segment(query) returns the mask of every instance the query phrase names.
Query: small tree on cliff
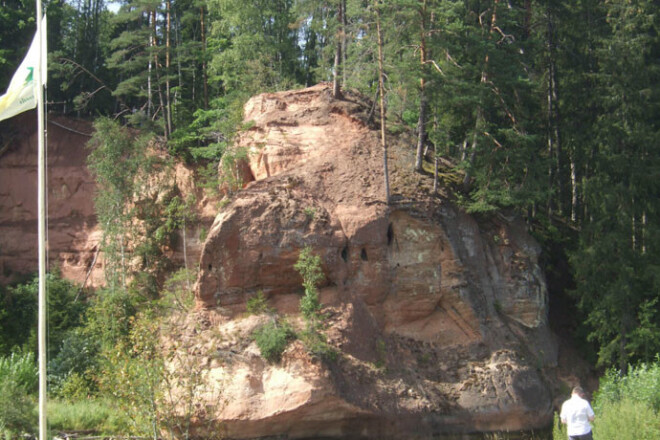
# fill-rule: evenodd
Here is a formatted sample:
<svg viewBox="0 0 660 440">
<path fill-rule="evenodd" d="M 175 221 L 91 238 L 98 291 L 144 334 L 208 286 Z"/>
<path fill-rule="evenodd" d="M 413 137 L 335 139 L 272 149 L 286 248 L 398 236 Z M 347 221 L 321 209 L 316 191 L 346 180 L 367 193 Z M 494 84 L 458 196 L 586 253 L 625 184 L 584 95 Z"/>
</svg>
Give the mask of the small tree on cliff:
<svg viewBox="0 0 660 440">
<path fill-rule="evenodd" d="M 317 285 L 325 278 L 321 269 L 321 258 L 317 255 L 313 255 L 311 247 L 307 246 L 300 252 L 298 260 L 294 267 L 300 274 L 303 280 L 303 286 L 306 292 L 300 302 L 300 308 L 302 315 L 312 324 L 317 318 L 321 307 Z"/>
<path fill-rule="evenodd" d="M 88 165 L 94 175 L 97 186 L 97 192 L 94 202 L 97 215 L 103 231 L 103 246 L 106 262 L 106 277 L 111 288 L 126 287 L 127 261 L 127 246 L 130 241 L 135 224 L 134 220 L 136 207 L 132 202 L 136 193 L 140 191 L 138 175 L 148 161 L 145 152 L 148 138 L 135 139 L 128 129 L 124 128 L 117 122 L 107 118 L 100 118 L 94 123 L 95 133 L 89 143 L 91 151 L 88 157 Z"/>
</svg>

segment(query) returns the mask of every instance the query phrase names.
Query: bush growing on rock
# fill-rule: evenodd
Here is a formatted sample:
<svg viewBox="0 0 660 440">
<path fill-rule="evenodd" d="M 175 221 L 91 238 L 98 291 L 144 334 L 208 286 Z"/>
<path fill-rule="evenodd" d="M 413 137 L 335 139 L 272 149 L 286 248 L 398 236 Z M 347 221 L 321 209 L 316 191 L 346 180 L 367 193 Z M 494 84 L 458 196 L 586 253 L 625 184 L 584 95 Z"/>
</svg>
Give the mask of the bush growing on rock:
<svg viewBox="0 0 660 440">
<path fill-rule="evenodd" d="M 284 322 L 272 321 L 256 329 L 252 335 L 259 348 L 262 356 L 269 362 L 274 363 L 279 362 L 282 354 L 291 340 L 295 338 L 295 333 L 288 323 Z"/>
<path fill-rule="evenodd" d="M 260 289 L 256 294 L 248 298 L 246 305 L 247 312 L 251 314 L 256 315 L 269 312 L 270 310 L 268 306 L 267 301 L 263 293 Z"/>
<path fill-rule="evenodd" d="M 321 308 L 317 285 L 323 280 L 324 276 L 321 267 L 321 258 L 317 255 L 313 255 L 311 247 L 307 246 L 301 252 L 297 261 L 294 267 L 300 274 L 303 280 L 303 286 L 305 290 L 304 296 L 300 299 L 300 309 L 304 317 L 309 321 L 316 321 Z"/>
</svg>

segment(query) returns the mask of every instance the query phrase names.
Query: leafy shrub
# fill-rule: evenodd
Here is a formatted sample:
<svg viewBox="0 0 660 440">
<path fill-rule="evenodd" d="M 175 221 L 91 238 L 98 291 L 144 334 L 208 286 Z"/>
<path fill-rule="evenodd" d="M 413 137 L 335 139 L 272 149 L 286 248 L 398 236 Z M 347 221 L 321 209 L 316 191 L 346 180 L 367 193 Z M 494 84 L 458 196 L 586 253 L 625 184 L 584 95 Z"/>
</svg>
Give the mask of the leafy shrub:
<svg viewBox="0 0 660 440">
<path fill-rule="evenodd" d="M 161 293 L 161 306 L 167 309 L 172 309 L 182 311 L 188 311 L 192 309 L 194 305 L 194 294 L 192 289 L 196 276 L 196 272 L 185 268 L 182 268 L 172 274 L 164 283 L 164 289 Z"/>
<path fill-rule="evenodd" d="M 630 367 L 626 376 L 615 370 L 609 370 L 600 380 L 599 390 L 595 396 L 593 405 L 596 416 L 593 426 L 594 438 L 602 440 L 650 440 L 660 438 L 660 358 L 653 363 Z M 553 432 L 553 440 L 566 440 L 565 429 L 555 428 Z"/>
<path fill-rule="evenodd" d="M 33 433 L 34 428 L 37 424 L 37 407 L 35 398 L 27 394 L 24 389 L 15 382 L 9 380 L 4 381 L 0 381 L 0 438 L 7 439 L 16 438 L 20 434 L 29 433 Z"/>
<path fill-rule="evenodd" d="M 625 376 L 621 376 L 619 372 L 613 369 L 608 371 L 600 380 L 599 392 L 597 393 L 594 404 L 596 408 L 607 402 L 616 402 L 625 398 L 648 405 L 656 411 L 660 410 L 660 359 L 654 363 L 650 364 L 643 363 L 635 367 L 631 366 L 628 372 Z"/>
<path fill-rule="evenodd" d="M 4 297 L 0 297 L 0 355 L 7 355 L 17 348 L 36 352 L 37 346 L 37 314 L 38 276 L 26 282 L 7 288 Z M 49 299 L 48 304 L 48 327 L 49 335 L 48 358 L 56 355 L 68 331 L 81 325 L 86 308 L 86 304 L 79 296 L 79 288 L 70 282 L 63 279 L 56 272 L 47 275 L 46 280 Z"/>
<path fill-rule="evenodd" d="M 88 377 L 87 372 L 96 368 L 99 345 L 96 339 L 92 338 L 80 328 L 71 331 L 63 343 L 58 355 L 50 361 L 48 366 L 49 380 L 51 384 L 51 390 L 57 395 L 64 398 L 73 398 L 80 395 L 86 396 L 96 390 L 95 383 Z"/>
<path fill-rule="evenodd" d="M 656 440 L 660 438 L 660 415 L 646 403 L 629 398 L 625 398 L 619 401 L 609 401 L 601 405 L 597 414 L 597 418 L 593 424 L 593 428 L 594 438 L 605 440 Z"/>
<path fill-rule="evenodd" d="M 305 294 L 300 300 L 300 310 L 304 317 L 308 320 L 313 320 L 317 318 L 321 308 L 321 304 L 319 298 L 317 290 L 306 290 Z"/>
<path fill-rule="evenodd" d="M 268 362 L 275 363 L 280 361 L 282 354 L 286 348 L 290 340 L 294 338 L 295 334 L 289 324 L 285 322 L 279 322 L 272 321 L 256 329 L 252 335 L 260 350 L 261 354 Z"/>
<path fill-rule="evenodd" d="M 27 394 L 36 392 L 38 384 L 38 372 L 33 353 L 21 354 L 13 353 L 7 357 L 0 357 L 0 383 L 11 382 Z"/>
<path fill-rule="evenodd" d="M 300 333 L 299 337 L 308 352 L 325 360 L 330 361 L 335 361 L 338 356 L 338 352 L 332 346 L 328 344 L 324 334 L 314 329 L 309 329 Z"/>
<path fill-rule="evenodd" d="M 72 431 L 92 431 L 100 433 L 114 434 L 128 432 L 129 420 L 121 411 L 117 411 L 115 406 L 110 401 L 103 399 L 82 399 L 77 401 L 70 401 L 52 400 L 48 402 L 49 424 L 51 429 L 59 431 L 71 432 Z"/>
<path fill-rule="evenodd" d="M 0 357 L 0 438 L 14 438 L 19 434 L 32 433 L 37 421 L 36 402 L 32 394 L 37 391 L 38 375 L 33 353 L 21 354 L 13 354 L 8 357 Z"/>
<path fill-rule="evenodd" d="M 259 290 L 256 294 L 247 299 L 246 306 L 247 312 L 254 315 L 258 315 L 269 311 L 267 300 L 264 295 L 263 291 Z"/>
<path fill-rule="evenodd" d="M 303 280 L 303 286 L 306 292 L 300 302 L 300 310 L 304 317 L 309 321 L 315 321 L 318 317 L 321 306 L 318 295 L 318 285 L 324 278 L 321 266 L 321 258 L 317 255 L 313 255 L 311 247 L 307 246 L 301 251 L 298 259 L 294 267 L 300 274 Z"/>
</svg>

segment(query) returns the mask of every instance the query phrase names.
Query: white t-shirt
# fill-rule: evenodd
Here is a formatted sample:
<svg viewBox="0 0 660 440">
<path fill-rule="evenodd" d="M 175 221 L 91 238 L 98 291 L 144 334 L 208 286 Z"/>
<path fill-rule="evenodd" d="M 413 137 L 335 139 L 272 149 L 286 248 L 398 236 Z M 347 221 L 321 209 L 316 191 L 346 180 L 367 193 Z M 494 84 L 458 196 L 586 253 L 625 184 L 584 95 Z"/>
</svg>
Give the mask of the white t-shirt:
<svg viewBox="0 0 660 440">
<path fill-rule="evenodd" d="M 572 397 L 563 404 L 560 415 L 560 419 L 563 421 L 565 420 L 567 424 L 567 434 L 570 436 L 577 436 L 586 434 L 591 431 L 591 426 L 589 422 L 589 417 L 594 417 L 594 413 L 588 401 L 574 394 Z"/>
</svg>

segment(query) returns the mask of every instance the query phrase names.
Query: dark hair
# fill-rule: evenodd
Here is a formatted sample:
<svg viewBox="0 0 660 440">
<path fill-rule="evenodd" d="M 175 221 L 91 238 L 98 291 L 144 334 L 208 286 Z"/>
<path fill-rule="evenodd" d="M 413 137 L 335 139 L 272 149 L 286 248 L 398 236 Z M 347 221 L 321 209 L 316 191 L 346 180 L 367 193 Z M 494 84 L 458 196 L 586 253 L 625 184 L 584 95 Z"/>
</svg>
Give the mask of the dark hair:
<svg viewBox="0 0 660 440">
<path fill-rule="evenodd" d="M 576 394 L 582 396 L 586 393 L 585 392 L 584 389 L 580 386 L 575 386 L 572 390 L 572 394 Z"/>
</svg>

